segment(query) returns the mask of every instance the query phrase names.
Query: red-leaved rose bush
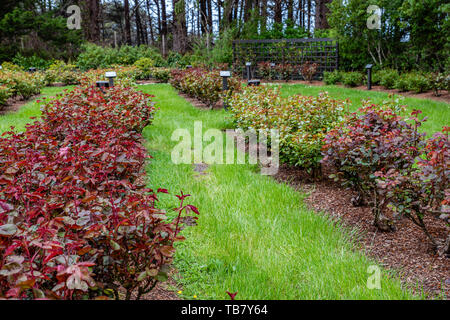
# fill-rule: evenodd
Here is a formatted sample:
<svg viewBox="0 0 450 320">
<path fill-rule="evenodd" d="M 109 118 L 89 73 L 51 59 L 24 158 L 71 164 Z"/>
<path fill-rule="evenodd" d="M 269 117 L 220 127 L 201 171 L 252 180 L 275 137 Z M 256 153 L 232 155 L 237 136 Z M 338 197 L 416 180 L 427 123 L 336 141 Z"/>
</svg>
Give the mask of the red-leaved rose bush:
<svg viewBox="0 0 450 320">
<path fill-rule="evenodd" d="M 94 87 L 75 89 L 44 105 L 42 120 L 28 125 L 24 133 L 6 132 L 0 139 L 0 298 L 27 299 L 76 299 L 139 298 L 153 289 L 157 282 L 165 280 L 174 252 L 173 243 L 185 239 L 179 234 L 183 227 L 183 216 L 199 212 L 194 206 L 186 203 L 187 194 L 178 195 L 181 204 L 175 210 L 175 218 L 169 219 L 165 211 L 156 207 L 159 193 L 167 193 L 166 189 L 150 190 L 141 182 L 147 155 L 145 147 L 141 144 L 143 127 L 151 123 L 155 110 L 150 96 L 129 88 L 115 87 L 102 92 Z"/>
<path fill-rule="evenodd" d="M 424 133 L 420 133 L 418 129 L 426 119 L 419 119 L 420 110 L 414 110 L 409 117 L 400 116 L 394 107 L 387 105 L 380 106 L 368 103 L 359 112 L 348 115 L 345 120 L 327 133 L 322 149 L 323 161 L 337 172 L 332 177 L 358 192 L 357 200 L 360 204 L 366 202 L 372 209 L 375 224 L 380 230 L 391 231 L 395 229 L 394 221 L 383 215 L 389 208 L 397 215 L 406 217 L 419 227 L 429 239 L 433 249 L 437 251 L 438 243 L 428 229 L 424 219 L 426 215 L 441 216 L 447 214 L 450 201 L 450 146 L 448 138 L 449 127 L 445 127 L 441 133 L 434 134 L 432 138 L 426 139 Z M 443 253 L 450 253 L 450 234 L 442 249 Z"/>
</svg>

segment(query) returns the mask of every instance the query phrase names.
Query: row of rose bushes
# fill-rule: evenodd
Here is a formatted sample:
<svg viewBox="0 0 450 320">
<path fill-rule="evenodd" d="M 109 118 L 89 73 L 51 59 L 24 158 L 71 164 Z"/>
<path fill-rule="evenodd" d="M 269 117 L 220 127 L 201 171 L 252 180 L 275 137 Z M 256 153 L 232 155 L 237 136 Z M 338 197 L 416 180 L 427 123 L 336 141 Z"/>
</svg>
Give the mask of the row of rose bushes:
<svg viewBox="0 0 450 320">
<path fill-rule="evenodd" d="M 114 71 L 117 73 L 117 77 L 116 81 L 123 81 L 123 85 L 131 85 L 137 80 L 142 80 L 153 79 L 159 82 L 164 83 L 168 82 L 171 70 L 170 68 L 154 67 L 151 62 L 147 63 L 146 58 L 144 58 L 137 61 L 135 65 L 127 66 L 113 65 L 109 68 L 105 69 L 92 69 L 82 72 L 73 65 L 67 64 L 61 61 L 58 61 L 53 64 L 46 70 L 41 72 L 44 77 L 46 86 L 55 83 L 62 83 L 66 85 L 85 85 L 88 78 L 91 83 L 92 81 L 106 80 L 104 75 L 106 71 Z"/>
<path fill-rule="evenodd" d="M 16 97 L 24 99 L 27 99 L 34 95 L 39 94 L 41 90 L 45 85 L 44 79 L 41 75 L 37 74 L 30 74 L 21 70 L 18 68 L 8 68 L 6 66 L 0 70 L 0 106 L 6 104 L 6 103 L 10 97 Z"/>
<path fill-rule="evenodd" d="M 83 72 L 77 69 L 75 65 L 69 64 L 62 61 L 56 61 L 45 70 L 39 70 L 34 73 L 26 72 L 16 65 L 9 63 L 3 63 L 0 72 L 0 105 L 5 104 L 8 98 L 12 96 L 20 96 L 27 99 L 33 95 L 40 93 L 42 87 L 60 83 L 64 85 L 86 85 L 86 82 L 93 83 L 99 80 L 106 80 L 104 75 L 106 71 L 116 71 L 117 75 L 116 81 L 122 81 L 123 84 L 128 86 L 132 84 L 137 80 L 153 79 L 159 82 L 165 83 L 169 80 L 171 69 L 167 68 L 154 67 L 152 62 L 145 58 L 138 60 L 133 66 L 124 66 L 114 65 L 107 69 L 93 69 Z"/>
<path fill-rule="evenodd" d="M 414 111 L 410 117 L 401 116 L 405 109 L 394 99 L 381 105 L 375 105 L 368 102 L 356 113 L 346 112 L 346 101 L 335 100 L 322 93 L 316 97 L 306 97 L 298 95 L 287 97 L 281 97 L 279 88 L 259 87 L 247 87 L 241 92 L 233 94 L 228 101 L 236 126 L 245 130 L 251 129 L 267 131 L 273 127 L 280 131 L 280 161 L 292 165 L 308 170 L 318 176 L 321 172 L 321 166 L 325 165 L 334 172 L 333 177 L 358 192 L 357 202 L 369 204 L 373 210 L 374 224 L 385 231 L 394 229 L 393 221 L 386 212 L 389 207 L 397 214 L 406 216 L 421 228 L 430 239 L 436 249 L 438 244 L 427 228 L 424 219 L 425 215 L 439 215 L 447 213 L 450 202 L 450 159 L 448 133 L 448 127 L 428 140 L 418 130 L 423 120 L 416 118 L 420 111 Z"/>
<path fill-rule="evenodd" d="M 188 95 L 201 101 L 211 108 L 221 99 L 229 96 L 232 92 L 240 90 L 241 86 L 240 80 L 236 77 L 232 77 L 228 78 L 228 90 L 225 94 L 223 91 L 223 81 L 221 76 L 219 70 L 212 70 L 212 71 L 201 68 L 189 68 L 184 70 L 178 69 L 174 69 L 172 70 L 169 82 L 175 88 Z"/>
<path fill-rule="evenodd" d="M 432 90 L 436 96 L 440 95 L 440 92 L 445 90 L 450 91 L 450 75 L 442 73 L 430 73 L 410 72 L 400 74 L 397 70 L 391 69 L 382 69 L 374 72 L 372 76 L 372 85 L 380 85 L 388 89 L 397 89 L 402 92 L 411 91 L 416 93 L 420 93 Z M 327 85 L 341 83 L 347 86 L 352 87 L 362 85 L 367 82 L 365 74 L 358 72 L 344 72 L 336 70 L 332 72 L 324 72 L 324 81 Z"/>
<path fill-rule="evenodd" d="M 179 194 L 180 206 L 170 215 L 156 207 L 159 193 L 168 193 L 165 189 L 153 190 L 146 188 L 142 178 L 147 156 L 145 147 L 141 144 L 143 127 L 151 123 L 155 110 L 150 96 L 130 88 L 116 86 L 103 92 L 93 87 L 77 87 L 42 106 L 42 120 L 28 125 L 23 133 L 9 132 L 0 138 L 0 298 L 19 299 L 77 299 L 140 298 L 154 287 L 158 281 L 165 281 L 174 251 L 173 243 L 184 239 L 180 234 L 184 214 L 198 213 L 196 208 L 185 203 L 187 195 Z"/>
</svg>

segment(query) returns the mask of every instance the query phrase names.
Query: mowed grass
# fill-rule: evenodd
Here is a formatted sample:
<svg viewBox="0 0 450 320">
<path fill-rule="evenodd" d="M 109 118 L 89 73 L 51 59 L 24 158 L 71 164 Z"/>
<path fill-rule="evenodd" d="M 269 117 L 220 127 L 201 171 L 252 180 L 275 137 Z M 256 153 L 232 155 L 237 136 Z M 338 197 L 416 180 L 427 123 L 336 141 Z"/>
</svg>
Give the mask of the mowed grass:
<svg viewBox="0 0 450 320">
<path fill-rule="evenodd" d="M 20 107 L 19 111 L 12 113 L 8 113 L 4 115 L 0 115 L 0 133 L 7 131 L 9 131 L 11 126 L 14 126 L 16 131 L 23 131 L 26 124 L 32 122 L 31 117 L 35 117 L 39 118 L 41 115 L 41 111 L 38 103 L 35 102 L 38 100 L 42 100 L 44 96 L 48 99 L 62 92 L 63 90 L 73 88 L 70 86 L 66 87 L 47 87 L 42 89 L 41 95 L 37 98 L 32 99 L 32 100 Z"/>
<path fill-rule="evenodd" d="M 199 299 L 229 299 L 225 291 L 238 292 L 237 299 L 409 299 L 414 298 L 409 292 L 401 288 L 400 282 L 392 275 L 381 269 L 381 289 L 368 289 L 367 284 L 369 276 L 374 275 L 367 268 L 376 264 L 361 253 L 349 239 L 350 233 L 329 220 L 325 215 L 308 210 L 303 203 L 304 195 L 284 184 L 276 183 L 272 178 L 260 175 L 256 167 L 251 165 L 210 165 L 206 175 L 196 177 L 192 164 L 174 164 L 171 160 L 171 151 L 178 142 L 171 140 L 172 133 L 179 128 L 187 129 L 193 137 L 194 121 L 202 121 L 203 131 L 212 128 L 221 129 L 228 126 L 227 115 L 224 111 L 199 110 L 177 95 L 175 90 L 166 84 L 140 86 L 144 92 L 154 94 L 159 110 L 152 125 L 143 130 L 149 152 L 154 157 L 148 167 L 149 186 L 153 188 L 166 188 L 173 194 L 179 194 L 180 190 L 190 194 L 189 203 L 197 206 L 201 213 L 197 226 L 183 230 L 187 240 L 177 245 L 175 264 L 178 271 L 176 279 L 183 287 L 182 298 L 192 299 L 195 294 Z M 172 195 L 160 195 L 159 207 L 170 208 L 178 206 L 178 200 Z"/>
<path fill-rule="evenodd" d="M 333 85 L 323 86 L 312 86 L 301 84 L 282 84 L 282 94 L 288 96 L 296 94 L 307 95 L 317 95 L 323 91 L 327 91 L 331 97 L 344 100 L 348 98 L 351 102 L 350 111 L 352 112 L 356 111 L 361 107 L 362 101 L 369 99 L 376 104 L 380 104 L 384 101 L 389 100 L 388 93 L 373 91 L 361 90 Z M 409 97 L 405 97 L 401 104 L 406 105 L 408 114 L 414 109 L 422 110 L 423 113 L 418 117 L 429 117 L 420 129 L 422 132 L 426 132 L 429 135 L 442 130 L 443 126 L 450 126 L 450 104 L 428 99 L 421 99 Z"/>
</svg>

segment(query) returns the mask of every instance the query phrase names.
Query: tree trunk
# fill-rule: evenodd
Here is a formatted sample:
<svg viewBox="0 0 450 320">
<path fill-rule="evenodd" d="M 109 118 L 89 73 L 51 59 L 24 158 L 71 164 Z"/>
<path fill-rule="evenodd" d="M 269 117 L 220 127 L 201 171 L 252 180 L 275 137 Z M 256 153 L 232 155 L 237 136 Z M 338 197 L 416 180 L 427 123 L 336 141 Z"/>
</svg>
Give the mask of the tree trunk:
<svg viewBox="0 0 450 320">
<path fill-rule="evenodd" d="M 282 0 L 274 0 L 274 22 L 277 23 L 282 23 Z"/>
<path fill-rule="evenodd" d="M 261 26 L 261 32 L 265 32 L 267 29 L 267 6 L 268 0 L 261 0 L 260 6 Z"/>
<path fill-rule="evenodd" d="M 187 35 L 186 18 L 185 8 L 185 4 L 184 0 L 173 0 L 173 18 L 174 22 L 173 41 L 173 47 L 174 51 L 184 54 L 186 50 Z"/>
<path fill-rule="evenodd" d="M 232 21 L 233 9 L 233 0 L 225 0 L 224 2 L 223 17 L 221 21 L 221 29 L 224 30 L 231 26 Z"/>
<path fill-rule="evenodd" d="M 100 43 L 100 36 L 99 15 L 100 11 L 99 0 L 89 0 L 83 1 L 76 2 L 81 6 L 82 10 L 82 20 L 84 33 L 87 40 L 96 43 Z"/>
<path fill-rule="evenodd" d="M 240 1 L 245 1 L 244 14 L 244 22 L 248 22 L 250 20 L 251 14 L 252 4 L 253 0 L 242 0 Z"/>
<path fill-rule="evenodd" d="M 150 37 L 150 41 L 147 42 L 152 45 L 153 45 L 154 41 L 154 34 L 153 23 L 153 19 L 150 10 L 150 5 L 149 0 L 146 0 L 146 6 L 148 19 L 149 25 Z"/>
<path fill-rule="evenodd" d="M 131 45 L 132 44 L 131 39 L 131 30 L 130 17 L 129 2 L 128 0 L 124 0 L 124 7 L 125 25 L 125 42 L 129 45 Z"/>
<path fill-rule="evenodd" d="M 292 22 L 294 22 L 294 0 L 288 0 L 288 13 L 287 18 Z"/>
<path fill-rule="evenodd" d="M 329 25 L 328 23 L 327 16 L 329 13 L 329 9 L 327 6 L 327 4 L 331 3 L 332 0 L 316 0 L 316 4 L 315 9 L 316 7 L 315 14 L 315 29 L 329 29 Z"/>
<path fill-rule="evenodd" d="M 207 17 L 208 29 L 208 33 L 212 33 L 213 31 L 213 23 L 212 6 L 212 0 L 206 0 L 208 11 Z"/>
<path fill-rule="evenodd" d="M 160 6 L 161 10 L 161 32 L 163 55 L 166 55 L 167 47 L 167 19 L 166 8 L 166 4 L 165 0 L 161 0 Z"/>
<path fill-rule="evenodd" d="M 136 27 L 137 35 L 136 39 L 137 41 L 137 45 L 140 45 L 145 43 L 144 36 L 144 32 L 140 16 L 139 0 L 135 0 L 135 15 Z"/>
<path fill-rule="evenodd" d="M 307 3 L 308 9 L 307 9 L 308 11 L 307 12 L 308 18 L 307 31 L 309 35 L 311 28 L 311 0 L 308 0 Z"/>
<path fill-rule="evenodd" d="M 207 31 L 207 11 L 206 0 L 199 0 L 200 8 L 199 14 L 200 16 L 200 21 L 201 31 L 202 35 L 205 35 Z"/>
</svg>

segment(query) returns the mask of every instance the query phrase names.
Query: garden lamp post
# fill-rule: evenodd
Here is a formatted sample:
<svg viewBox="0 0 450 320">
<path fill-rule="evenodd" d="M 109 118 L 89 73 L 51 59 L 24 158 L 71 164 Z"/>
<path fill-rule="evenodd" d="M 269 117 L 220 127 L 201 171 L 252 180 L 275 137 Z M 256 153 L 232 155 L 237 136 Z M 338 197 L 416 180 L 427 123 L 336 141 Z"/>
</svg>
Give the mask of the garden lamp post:
<svg viewBox="0 0 450 320">
<path fill-rule="evenodd" d="M 99 89 L 103 92 L 101 93 L 105 93 L 104 88 L 106 87 L 110 87 L 110 82 L 108 81 L 97 81 L 96 83 L 96 87 L 101 88 Z"/>
<path fill-rule="evenodd" d="M 251 64 L 252 66 L 251 62 L 246 62 L 245 66 L 246 64 L 247 80 L 250 81 L 251 79 Z"/>
<path fill-rule="evenodd" d="M 252 79 L 251 70 L 251 62 L 246 62 L 247 75 L 248 85 L 248 86 L 252 86 L 253 85 L 258 86 L 260 84 L 260 80 L 258 79 Z"/>
<path fill-rule="evenodd" d="M 226 92 L 228 89 L 228 78 L 231 76 L 231 72 L 229 71 L 220 71 L 220 76 L 222 77 L 223 81 L 223 92 Z M 224 108 L 226 111 L 228 107 L 225 100 L 224 101 Z"/>
<path fill-rule="evenodd" d="M 118 77 L 117 76 L 116 72 L 107 72 L 106 71 L 105 76 L 109 81 L 109 87 L 113 87 L 114 85 L 114 78 Z"/>
<path fill-rule="evenodd" d="M 367 69 L 367 89 L 370 90 L 371 90 L 372 74 L 372 69 L 373 65 L 371 64 L 367 64 L 365 68 Z"/>
</svg>

